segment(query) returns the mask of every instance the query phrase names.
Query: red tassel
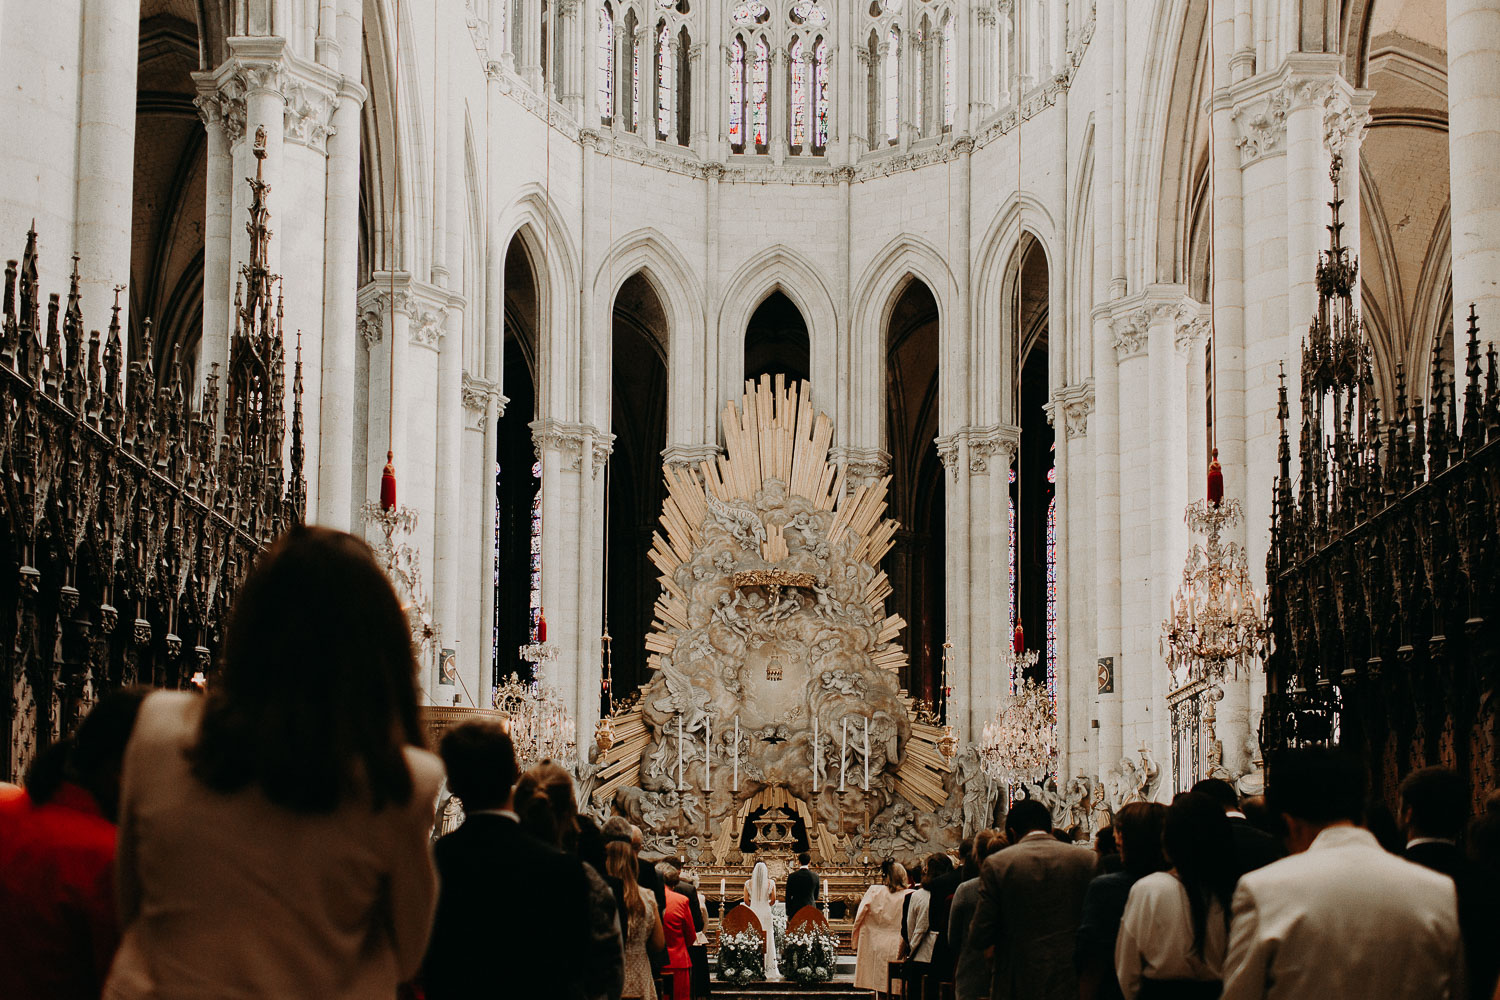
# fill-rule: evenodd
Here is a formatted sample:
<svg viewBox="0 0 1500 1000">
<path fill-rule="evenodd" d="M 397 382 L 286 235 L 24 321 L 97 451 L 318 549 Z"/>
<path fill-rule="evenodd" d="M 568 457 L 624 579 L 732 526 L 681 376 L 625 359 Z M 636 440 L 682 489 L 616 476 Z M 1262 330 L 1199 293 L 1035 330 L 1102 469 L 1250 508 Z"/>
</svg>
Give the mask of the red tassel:
<svg viewBox="0 0 1500 1000">
<path fill-rule="evenodd" d="M 537 643 L 545 643 L 547 639 L 547 626 L 544 612 L 539 612 L 537 630 Z"/>
<path fill-rule="evenodd" d="M 1209 466 L 1207 480 L 1207 498 L 1210 504 L 1217 506 L 1222 500 L 1224 493 L 1223 475 L 1222 468 L 1218 460 L 1218 452 L 1216 448 L 1212 451 L 1212 459 Z"/>
<path fill-rule="evenodd" d="M 1023 653 L 1025 649 L 1024 642 L 1024 634 L 1022 625 L 1018 622 L 1015 627 L 1013 637 L 1013 652 L 1017 654 Z"/>
<path fill-rule="evenodd" d="M 393 464 L 393 452 L 388 451 L 386 464 L 381 477 L 380 490 L 380 504 L 383 511 L 391 511 L 396 505 L 397 496 L 395 471 Z"/>
</svg>

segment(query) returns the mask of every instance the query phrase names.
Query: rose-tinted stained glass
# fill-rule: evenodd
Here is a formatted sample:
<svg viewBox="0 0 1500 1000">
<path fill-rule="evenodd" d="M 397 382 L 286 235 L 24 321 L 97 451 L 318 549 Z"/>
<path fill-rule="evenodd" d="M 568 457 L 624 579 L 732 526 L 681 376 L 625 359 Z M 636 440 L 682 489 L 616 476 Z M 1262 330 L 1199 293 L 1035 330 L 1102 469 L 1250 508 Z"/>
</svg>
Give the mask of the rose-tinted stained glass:
<svg viewBox="0 0 1500 1000">
<path fill-rule="evenodd" d="M 1048 470 L 1047 478 L 1053 494 L 1049 501 L 1046 525 L 1046 676 L 1049 697 L 1055 709 L 1057 699 L 1056 680 L 1058 621 L 1057 564 L 1057 546 L 1056 525 L 1057 507 L 1055 491 L 1056 471 L 1054 466 Z"/>
<path fill-rule="evenodd" d="M 610 6 L 606 4 L 599 9 L 597 43 L 598 100 L 600 120 L 608 123 L 613 118 L 614 46 L 614 21 Z"/>
<path fill-rule="evenodd" d="M 751 133 L 755 147 L 762 148 L 767 145 L 769 72 L 769 45 L 763 36 L 756 41 L 751 91 Z"/>
<path fill-rule="evenodd" d="M 1009 506 L 1008 529 L 1008 562 L 1011 600 L 1010 613 L 1010 620 L 1013 628 L 1018 616 L 1017 567 L 1017 511 L 1015 494 L 1017 479 L 1016 469 L 1012 466 L 1009 471 L 1010 494 L 1008 502 Z"/>
<path fill-rule="evenodd" d="M 745 48 L 741 39 L 736 36 L 731 45 L 729 96 L 728 133 L 730 145 L 737 149 L 743 148 L 744 143 L 745 65 Z"/>
<path fill-rule="evenodd" d="M 791 145 L 800 147 L 807 142 L 807 131 L 808 67 L 803 39 L 795 39 L 790 50 L 790 119 Z"/>
<path fill-rule="evenodd" d="M 826 41 L 820 39 L 816 46 L 814 60 L 814 147 L 821 150 L 827 146 L 829 131 L 828 68 L 828 46 Z"/>
<path fill-rule="evenodd" d="M 541 461 L 536 461 L 532 467 L 532 474 L 538 483 L 531 514 L 530 553 L 529 561 L 530 583 L 529 619 L 531 636 L 535 636 L 540 619 L 542 604 L 541 581 L 542 555 L 542 497 L 540 481 L 542 473 Z"/>
<path fill-rule="evenodd" d="M 669 31 L 665 24 L 661 24 L 657 38 L 657 130 L 659 138 L 665 139 L 669 133 L 671 110 L 672 57 Z"/>
</svg>

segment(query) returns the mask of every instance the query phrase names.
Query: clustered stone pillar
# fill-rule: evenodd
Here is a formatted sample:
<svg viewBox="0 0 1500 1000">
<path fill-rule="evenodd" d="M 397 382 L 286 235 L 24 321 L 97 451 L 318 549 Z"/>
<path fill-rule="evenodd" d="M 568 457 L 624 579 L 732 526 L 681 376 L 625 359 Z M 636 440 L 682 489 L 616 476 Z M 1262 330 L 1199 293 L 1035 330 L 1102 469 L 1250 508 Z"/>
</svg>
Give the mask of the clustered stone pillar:
<svg viewBox="0 0 1500 1000">
<path fill-rule="evenodd" d="M 1469 304 L 1477 306 L 1481 336 L 1487 342 L 1500 341 L 1500 6 L 1492 0 L 1447 0 L 1447 77 L 1449 105 L 1449 144 L 1454 323 L 1456 339 L 1454 358 L 1462 358 Z"/>
</svg>

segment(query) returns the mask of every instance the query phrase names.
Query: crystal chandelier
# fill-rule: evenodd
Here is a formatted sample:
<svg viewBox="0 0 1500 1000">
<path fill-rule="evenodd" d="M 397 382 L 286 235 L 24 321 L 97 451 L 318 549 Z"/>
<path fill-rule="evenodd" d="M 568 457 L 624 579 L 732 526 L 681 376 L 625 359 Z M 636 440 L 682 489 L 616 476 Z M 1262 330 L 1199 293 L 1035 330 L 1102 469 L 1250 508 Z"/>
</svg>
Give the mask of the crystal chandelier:
<svg viewBox="0 0 1500 1000">
<path fill-rule="evenodd" d="M 984 771 L 992 779 L 1012 784 L 1039 781 L 1051 771 L 1056 760 L 1055 713 L 1046 689 L 1027 677 L 1015 692 L 1005 697 L 992 720 L 985 725 L 978 750 Z M 1033 663 L 1037 654 L 1031 653 Z"/>
<path fill-rule="evenodd" d="M 1206 544 L 1194 543 L 1185 561 L 1182 582 L 1170 603 L 1168 618 L 1163 622 L 1160 647 L 1175 684 L 1204 683 L 1204 733 L 1208 744 L 1208 776 L 1222 777 L 1222 745 L 1216 734 L 1216 705 L 1223 697 L 1223 680 L 1248 670 L 1263 650 L 1269 629 L 1251 581 L 1245 549 L 1237 543 L 1220 538 L 1224 529 L 1238 523 L 1243 515 L 1239 500 L 1222 498 L 1222 476 L 1216 451 L 1210 468 L 1208 498 L 1187 506 L 1184 519 L 1193 532 L 1206 536 Z"/>
<path fill-rule="evenodd" d="M 574 723 L 561 697 L 555 689 L 539 681 L 524 681 L 513 673 L 508 680 L 496 689 L 493 704 L 505 717 L 508 731 L 513 743 L 518 764 L 523 770 L 539 762 L 551 759 L 571 769 L 576 755 L 576 733 Z"/>
</svg>

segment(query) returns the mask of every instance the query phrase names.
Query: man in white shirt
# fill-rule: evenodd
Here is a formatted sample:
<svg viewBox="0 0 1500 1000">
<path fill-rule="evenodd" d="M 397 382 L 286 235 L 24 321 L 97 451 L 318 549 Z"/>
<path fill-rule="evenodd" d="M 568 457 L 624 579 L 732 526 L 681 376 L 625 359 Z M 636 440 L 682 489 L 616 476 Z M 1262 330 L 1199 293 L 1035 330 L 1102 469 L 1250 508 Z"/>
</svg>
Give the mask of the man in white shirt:
<svg viewBox="0 0 1500 1000">
<path fill-rule="evenodd" d="M 1310 749 L 1285 753 L 1270 770 L 1269 804 L 1286 819 L 1290 857 L 1243 875 L 1233 898 L 1229 946 L 1225 964 L 1223 1000 L 1379 997 L 1383 1000 L 1458 1000 L 1464 996 L 1463 954 L 1458 929 L 1456 896 L 1452 881 L 1384 851 L 1369 832 L 1357 826 L 1365 795 L 1365 773 L 1357 760 L 1328 750 Z"/>
</svg>

